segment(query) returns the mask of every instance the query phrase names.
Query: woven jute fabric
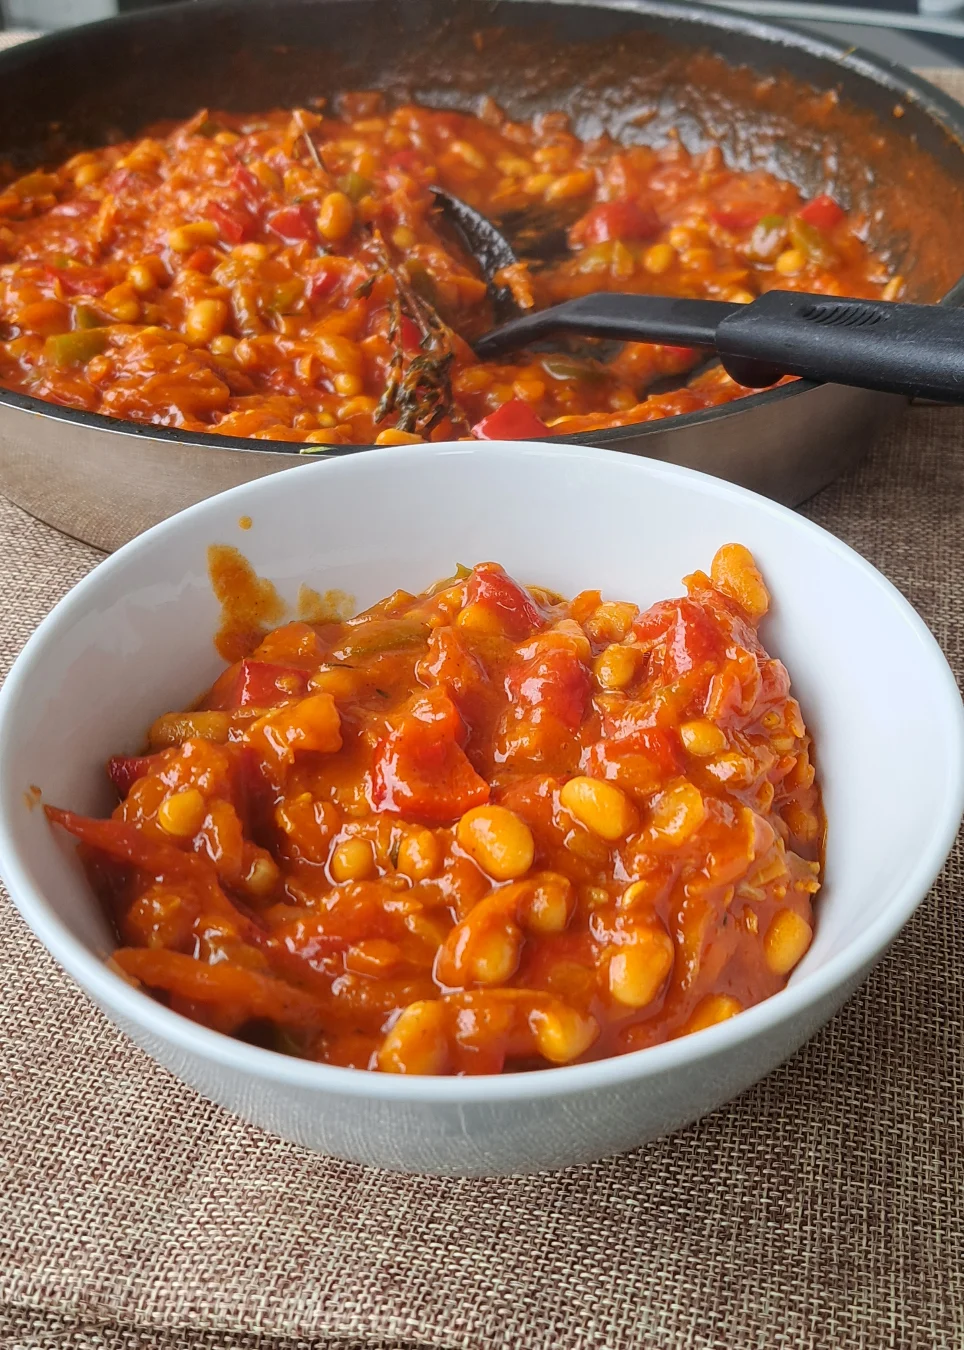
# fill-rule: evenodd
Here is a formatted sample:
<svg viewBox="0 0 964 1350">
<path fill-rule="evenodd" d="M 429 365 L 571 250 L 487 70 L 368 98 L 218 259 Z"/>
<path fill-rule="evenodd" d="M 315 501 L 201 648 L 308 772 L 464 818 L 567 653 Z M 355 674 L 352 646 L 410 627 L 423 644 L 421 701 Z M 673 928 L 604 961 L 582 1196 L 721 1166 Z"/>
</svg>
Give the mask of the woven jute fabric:
<svg viewBox="0 0 964 1350">
<path fill-rule="evenodd" d="M 691 1128 L 623 1157 L 563 1173 L 497 1181 L 415 1180 L 326 1159 L 262 1133 L 195 1095 L 116 1032 L 52 962 L 0 892 L 0 1345 L 21 1350 L 676 1350 L 959 1350 L 964 1344 L 964 853 L 956 851 L 930 896 L 859 995 L 787 1065 L 739 1099 Z M 897 423 L 863 468 L 810 503 L 805 512 L 852 544 L 894 581 L 929 623 L 959 674 L 964 672 L 964 411 L 913 409 Z M 0 499 L 0 676 L 48 608 L 99 560 L 94 550 L 56 534 Z"/>
<path fill-rule="evenodd" d="M 793 1061 L 733 1104 L 677 1135 L 623 1157 L 564 1173 L 501 1181 L 408 1179 L 325 1159 L 263 1134 L 202 1100 L 125 1041 L 63 976 L 6 903 L 0 910 L 0 1095 L 0 1333 L 11 1346 L 187 1350 L 293 1350 L 294 1346 L 582 1349 L 667 1347 L 958 1350 L 964 1343 L 964 1161 L 962 1105 L 964 1013 L 964 857 L 957 853 L 927 901 L 862 992 Z M 912 409 L 856 475 L 826 491 L 805 509 L 881 567 L 923 614 L 958 670 L 963 670 L 964 411 Z M 3 661 L 7 663 L 43 613 L 98 557 L 0 501 Z"/>
<path fill-rule="evenodd" d="M 8 30 L 6 31 L 0 31 L 0 51 L 29 40 L 36 35 L 25 30 Z"/>
</svg>

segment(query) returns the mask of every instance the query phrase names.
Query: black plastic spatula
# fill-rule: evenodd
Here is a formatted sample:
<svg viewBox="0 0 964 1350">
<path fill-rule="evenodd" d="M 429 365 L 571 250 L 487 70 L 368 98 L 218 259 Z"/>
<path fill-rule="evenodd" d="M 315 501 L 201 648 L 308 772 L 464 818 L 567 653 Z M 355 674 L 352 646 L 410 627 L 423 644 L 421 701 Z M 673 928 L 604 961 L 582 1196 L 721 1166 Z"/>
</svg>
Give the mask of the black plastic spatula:
<svg viewBox="0 0 964 1350">
<path fill-rule="evenodd" d="M 562 332 L 714 350 L 725 370 L 742 386 L 762 389 L 787 375 L 947 402 L 964 403 L 964 310 L 872 300 L 848 299 L 773 290 L 746 304 L 617 293 L 597 293 L 519 317 L 488 333 L 474 343 L 477 354 L 485 359 Z"/>
<path fill-rule="evenodd" d="M 510 319 L 473 343 L 477 354 L 486 359 L 559 334 L 568 334 L 692 347 L 716 353 L 727 372 L 744 387 L 763 388 L 788 375 L 945 402 L 964 403 L 964 310 L 934 305 L 918 305 L 773 290 L 746 304 L 634 294 L 600 292 Z M 511 297 L 494 283 L 496 271 L 517 261 L 516 253 L 498 227 L 462 200 L 436 189 L 438 203 L 476 259 L 493 292 L 498 318 L 514 312 Z"/>
</svg>

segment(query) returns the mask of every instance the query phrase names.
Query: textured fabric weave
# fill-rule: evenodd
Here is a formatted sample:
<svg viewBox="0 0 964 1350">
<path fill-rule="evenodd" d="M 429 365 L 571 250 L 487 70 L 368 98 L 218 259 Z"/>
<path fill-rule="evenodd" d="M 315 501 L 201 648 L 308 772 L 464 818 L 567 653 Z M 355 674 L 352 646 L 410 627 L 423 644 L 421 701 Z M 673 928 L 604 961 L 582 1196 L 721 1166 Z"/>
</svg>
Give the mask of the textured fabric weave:
<svg viewBox="0 0 964 1350">
<path fill-rule="evenodd" d="M 0 1003 L 0 1305 L 7 1304 L 8 1344 L 41 1347 L 157 1346 L 164 1350 L 279 1350 L 278 1337 L 376 1346 L 585 1348 L 657 1347 L 957 1350 L 964 1342 L 964 1251 L 961 1046 L 964 1029 L 964 859 L 957 854 L 934 892 L 860 995 L 793 1061 L 736 1102 L 687 1131 L 625 1157 L 557 1175 L 491 1182 L 406 1179 L 316 1157 L 256 1131 L 196 1097 L 114 1031 L 44 954 L 6 902 L 0 910 L 0 946 L 5 958 Z M 923 613 L 958 669 L 964 669 L 960 540 L 964 513 L 964 411 L 913 409 L 857 475 L 823 493 L 806 509 L 880 566 Z M 41 613 L 96 561 L 96 554 L 0 503 L 4 595 L 3 660 L 8 662 Z"/>
<path fill-rule="evenodd" d="M 564 1173 L 501 1181 L 408 1179 L 328 1160 L 263 1134 L 197 1097 L 125 1040 L 62 975 L 0 893 L 0 1346 L 24 1350 L 481 1350 L 957 1350 L 964 1344 L 964 912 L 964 854 L 955 852 L 935 890 L 859 995 L 795 1059 L 737 1101 L 684 1132 L 623 1157 Z M 805 513 L 844 538 L 884 571 L 924 615 L 959 674 L 964 672 L 962 528 L 964 524 L 964 410 L 913 409 L 859 471 L 812 501 Z M 47 609 L 99 559 L 94 550 L 58 535 L 0 499 L 0 676 Z"/>
<path fill-rule="evenodd" d="M 22 30 L 8 30 L 6 31 L 0 31 L 0 51 L 31 39 L 35 34 Z"/>
</svg>

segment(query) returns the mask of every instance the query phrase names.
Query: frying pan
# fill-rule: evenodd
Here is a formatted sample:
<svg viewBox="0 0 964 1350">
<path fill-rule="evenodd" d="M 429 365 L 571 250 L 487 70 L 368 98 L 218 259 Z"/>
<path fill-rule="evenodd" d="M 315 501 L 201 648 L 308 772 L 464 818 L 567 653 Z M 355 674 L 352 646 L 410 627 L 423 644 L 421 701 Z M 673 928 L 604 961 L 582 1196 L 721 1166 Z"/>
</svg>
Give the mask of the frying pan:
<svg viewBox="0 0 964 1350">
<path fill-rule="evenodd" d="M 964 109 L 905 70 L 851 48 L 729 12 L 668 0 L 275 0 L 193 0 L 187 4 L 135 13 L 37 40 L 0 55 L 0 158 L 21 169 L 138 132 L 154 119 L 187 117 L 200 106 L 252 111 L 355 88 L 376 88 L 441 107 L 471 109 L 489 92 L 516 118 L 564 107 L 583 136 L 608 130 L 624 141 L 661 144 L 673 128 L 693 152 L 716 140 L 737 168 L 765 167 L 797 183 L 805 195 L 824 190 L 869 216 L 869 241 L 906 279 L 908 300 L 958 302 L 964 287 Z M 177 510 L 232 485 L 303 462 L 295 447 L 123 422 L 0 390 L 0 490 L 40 519 L 107 550 Z M 903 401 L 893 396 L 801 381 L 712 410 L 570 438 L 696 467 L 796 505 L 858 461 Z M 358 453 L 366 447 L 341 446 L 328 454 Z"/>
</svg>

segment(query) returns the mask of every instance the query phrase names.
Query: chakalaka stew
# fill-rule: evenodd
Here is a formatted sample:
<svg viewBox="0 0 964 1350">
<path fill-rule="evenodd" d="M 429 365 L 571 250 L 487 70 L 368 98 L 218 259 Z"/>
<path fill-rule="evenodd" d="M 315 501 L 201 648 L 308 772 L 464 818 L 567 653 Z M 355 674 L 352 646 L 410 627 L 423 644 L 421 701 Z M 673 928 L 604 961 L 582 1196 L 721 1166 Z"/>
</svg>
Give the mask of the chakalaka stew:
<svg viewBox="0 0 964 1350">
<path fill-rule="evenodd" d="M 49 808 L 48 815 L 78 838 L 92 880 L 119 935 L 114 964 L 176 1011 L 204 1025 L 294 1055 L 335 1065 L 409 1074 L 486 1074 L 574 1063 L 640 1049 L 720 1022 L 780 990 L 811 944 L 824 828 L 807 733 L 784 666 L 765 652 L 756 629 L 768 606 L 767 589 L 747 549 L 730 543 L 719 550 L 710 570 L 686 577 L 686 596 L 641 609 L 586 589 L 570 601 L 517 583 L 494 563 L 483 563 L 417 596 L 400 590 L 348 622 L 289 623 L 269 633 L 226 669 L 195 710 L 160 716 L 142 756 L 114 758 L 107 767 L 121 801 L 109 820 Z"/>
<path fill-rule="evenodd" d="M 203 111 L 182 125 L 94 151 L 0 186 L 0 385 L 69 407 L 189 431 L 301 443 L 307 453 L 342 443 L 396 443 L 467 436 L 514 438 L 581 432 L 691 412 L 734 400 L 747 392 L 717 367 L 685 379 L 701 358 L 691 349 L 628 343 L 613 351 L 592 344 L 480 364 L 468 343 L 492 325 L 491 302 L 477 267 L 440 220 L 431 188 L 439 185 L 478 207 L 544 263 L 524 262 L 499 277 L 525 309 L 605 289 L 746 301 L 773 287 L 864 297 L 896 298 L 904 285 L 864 244 L 867 220 L 824 193 L 804 202 L 795 186 L 761 171 L 733 172 L 717 145 L 693 156 L 675 139 L 658 149 L 578 138 L 561 112 L 546 113 L 531 123 L 511 121 L 488 99 L 475 115 L 406 104 L 389 109 L 378 93 L 343 95 L 336 107 L 242 116 Z M 545 261 L 547 239 L 562 237 L 562 252 Z"/>
</svg>

